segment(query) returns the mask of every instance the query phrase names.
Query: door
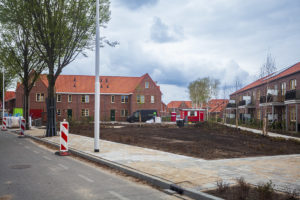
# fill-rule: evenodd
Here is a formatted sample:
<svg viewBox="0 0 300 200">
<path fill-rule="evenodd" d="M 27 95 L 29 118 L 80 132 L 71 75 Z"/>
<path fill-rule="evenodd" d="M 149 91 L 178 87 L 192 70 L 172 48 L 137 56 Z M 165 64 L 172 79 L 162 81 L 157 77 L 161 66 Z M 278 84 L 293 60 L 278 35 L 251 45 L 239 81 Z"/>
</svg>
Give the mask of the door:
<svg viewBox="0 0 300 200">
<path fill-rule="evenodd" d="M 68 109 L 67 112 L 68 119 L 69 118 L 73 119 L 72 118 L 72 109 Z"/>
<path fill-rule="evenodd" d="M 111 121 L 115 121 L 115 110 L 111 110 L 110 113 L 110 119 Z"/>
</svg>

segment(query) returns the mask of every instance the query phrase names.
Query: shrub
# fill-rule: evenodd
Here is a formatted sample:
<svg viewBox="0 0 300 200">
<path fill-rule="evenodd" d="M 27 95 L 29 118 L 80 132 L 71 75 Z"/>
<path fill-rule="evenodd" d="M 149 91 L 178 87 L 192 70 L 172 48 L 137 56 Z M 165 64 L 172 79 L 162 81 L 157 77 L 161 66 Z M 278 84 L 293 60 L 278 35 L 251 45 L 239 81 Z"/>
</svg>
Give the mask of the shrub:
<svg viewBox="0 0 300 200">
<path fill-rule="evenodd" d="M 243 177 L 239 177 L 241 178 L 236 179 L 237 185 L 238 185 L 237 192 L 238 199 L 243 200 L 245 200 L 247 197 L 249 193 L 250 187 L 251 186 L 247 183 L 245 181 Z"/>
<path fill-rule="evenodd" d="M 229 188 L 229 184 L 225 182 L 222 180 L 218 180 L 217 183 L 217 191 L 220 193 L 222 193 L 226 192 Z"/>
<path fill-rule="evenodd" d="M 259 200 L 272 200 L 272 198 L 274 191 L 274 185 L 271 180 L 268 182 L 263 184 L 263 183 L 258 185 L 257 188 L 257 190 L 259 194 Z"/>
</svg>

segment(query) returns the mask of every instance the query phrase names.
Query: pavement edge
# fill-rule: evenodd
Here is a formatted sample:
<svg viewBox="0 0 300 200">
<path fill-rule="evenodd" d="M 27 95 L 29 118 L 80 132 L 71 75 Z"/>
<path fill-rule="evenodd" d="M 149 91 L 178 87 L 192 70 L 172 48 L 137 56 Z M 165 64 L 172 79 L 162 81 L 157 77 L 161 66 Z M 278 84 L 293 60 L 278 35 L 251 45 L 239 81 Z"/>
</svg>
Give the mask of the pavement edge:
<svg viewBox="0 0 300 200">
<path fill-rule="evenodd" d="M 128 175 L 139 179 L 148 182 L 148 183 L 157 187 L 163 190 L 171 190 L 176 192 L 179 194 L 184 195 L 188 197 L 193 199 L 206 200 L 221 200 L 223 199 L 209 194 L 191 189 L 181 187 L 167 180 L 148 174 L 142 172 L 126 166 L 101 158 L 92 155 L 75 149 L 73 148 L 69 148 L 69 151 L 73 154 L 94 162 L 107 166 L 111 168 L 122 172 Z M 59 148 L 59 145 L 53 142 L 48 141 L 34 136 L 26 135 L 26 137 L 42 142 L 49 144 L 58 148 Z"/>
</svg>

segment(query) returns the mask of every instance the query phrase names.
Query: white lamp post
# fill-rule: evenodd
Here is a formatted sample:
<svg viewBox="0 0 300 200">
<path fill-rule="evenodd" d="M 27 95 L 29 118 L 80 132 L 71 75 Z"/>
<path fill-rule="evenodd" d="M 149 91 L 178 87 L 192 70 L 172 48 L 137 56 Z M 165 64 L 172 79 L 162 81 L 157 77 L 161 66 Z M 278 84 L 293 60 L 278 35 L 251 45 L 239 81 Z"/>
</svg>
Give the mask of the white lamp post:
<svg viewBox="0 0 300 200">
<path fill-rule="evenodd" d="M 95 152 L 99 152 L 99 143 L 100 129 L 99 125 L 100 121 L 100 91 L 99 72 L 99 60 L 100 60 L 99 56 L 100 51 L 99 50 L 99 42 L 100 37 L 99 22 L 99 0 L 96 0 L 96 53 L 95 58 L 96 56 L 95 71 L 95 101 L 94 128 L 94 150 Z"/>
</svg>

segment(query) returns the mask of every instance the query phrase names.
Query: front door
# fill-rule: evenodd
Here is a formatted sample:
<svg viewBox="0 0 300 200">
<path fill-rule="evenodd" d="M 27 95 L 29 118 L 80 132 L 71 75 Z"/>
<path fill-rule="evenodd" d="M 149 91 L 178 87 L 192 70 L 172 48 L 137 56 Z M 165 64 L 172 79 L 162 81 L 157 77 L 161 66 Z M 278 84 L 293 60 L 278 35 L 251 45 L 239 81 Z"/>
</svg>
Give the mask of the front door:
<svg viewBox="0 0 300 200">
<path fill-rule="evenodd" d="M 110 113 L 110 119 L 111 121 L 115 121 L 115 110 L 111 110 Z"/>
<path fill-rule="evenodd" d="M 67 112 L 68 119 L 69 118 L 73 119 L 72 118 L 72 109 L 68 109 Z"/>
</svg>

